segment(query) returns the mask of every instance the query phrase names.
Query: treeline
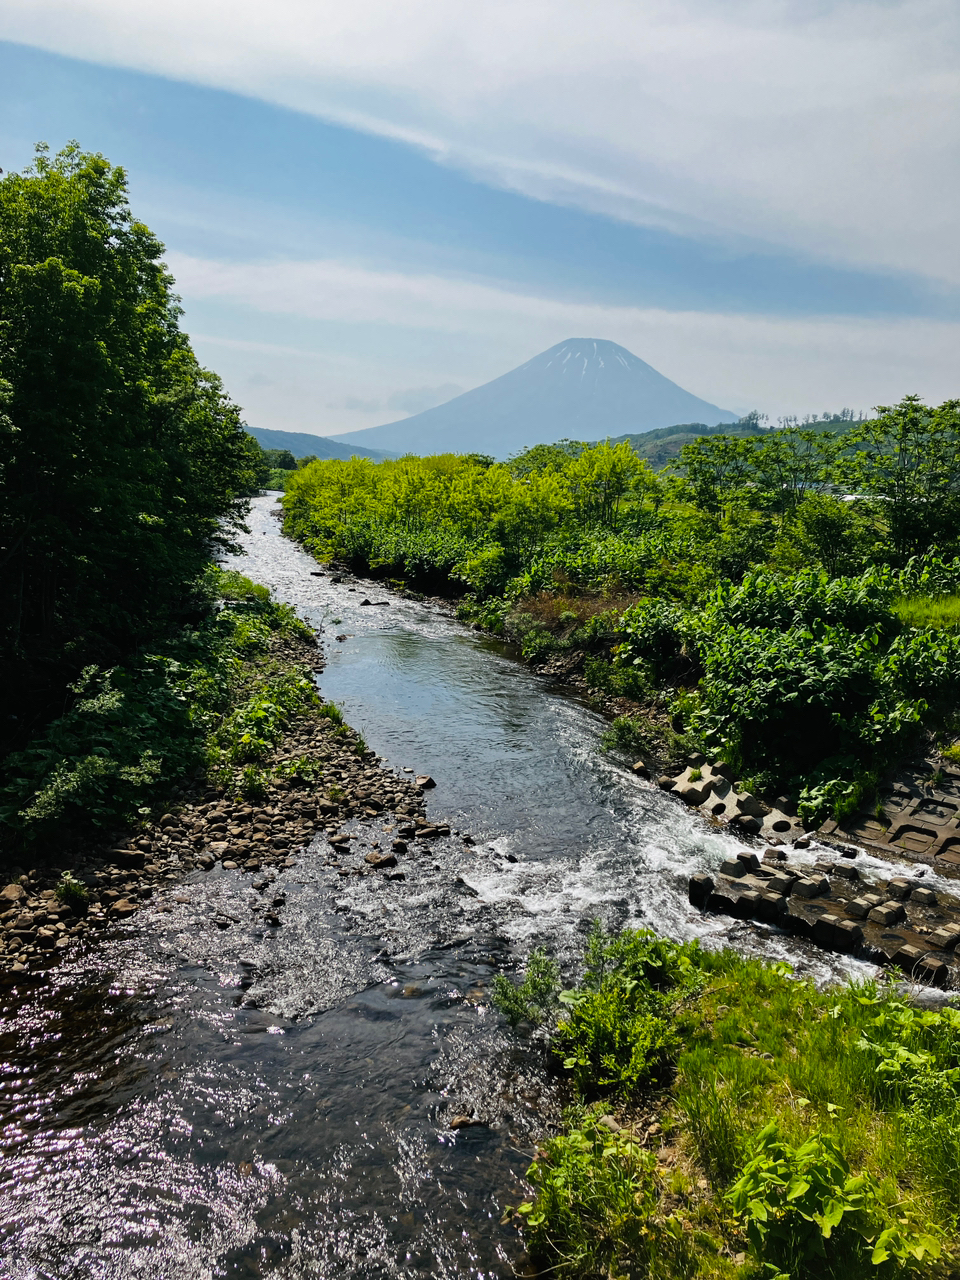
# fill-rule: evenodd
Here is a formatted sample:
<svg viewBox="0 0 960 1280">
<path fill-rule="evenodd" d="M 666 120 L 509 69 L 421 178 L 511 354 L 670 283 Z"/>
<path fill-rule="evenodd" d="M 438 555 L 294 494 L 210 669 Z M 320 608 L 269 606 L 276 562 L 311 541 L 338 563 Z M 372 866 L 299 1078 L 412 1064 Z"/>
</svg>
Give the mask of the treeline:
<svg viewBox="0 0 960 1280">
<path fill-rule="evenodd" d="M 228 544 L 245 515 L 244 497 L 259 487 L 260 454 L 216 375 L 201 367 L 179 327 L 180 307 L 156 237 L 130 211 L 124 171 L 72 144 L 54 157 L 41 145 L 31 168 L 0 180 L 0 675 L 4 708 L 0 723 L 0 835 L 24 828 L 19 812 L 43 794 L 48 809 L 70 792 L 69 810 L 82 811 L 84 797 L 109 809 L 111 788 L 127 797 L 153 791 L 177 772 L 175 741 L 189 734 L 189 679 L 198 650 L 184 641 L 185 629 L 203 630 L 217 606 L 218 590 L 207 569 L 213 554 Z M 67 728 L 58 736 L 44 728 L 66 712 Z M 77 724 L 79 706 L 86 707 L 87 721 Z M 8 752 L 28 747 L 29 758 Z"/>
<path fill-rule="evenodd" d="M 747 435 L 701 437 L 684 446 L 674 467 L 657 474 L 627 443 L 590 445 L 568 441 L 526 450 L 504 464 L 480 455 L 315 462 L 292 474 L 284 501 L 287 530 L 318 555 L 422 589 L 460 594 L 462 616 L 516 638 L 529 658 L 580 652 L 588 681 L 603 692 L 632 699 L 675 727 L 655 742 L 641 722 L 619 728 L 639 746 L 677 751 L 703 748 L 727 760 L 757 791 L 796 795 L 810 820 L 856 807 L 869 795 L 884 767 L 929 731 L 953 738 L 958 662 L 952 624 L 960 615 L 960 401 L 929 408 L 912 395 L 866 422 L 844 422 L 841 432 L 788 428 Z"/>
</svg>

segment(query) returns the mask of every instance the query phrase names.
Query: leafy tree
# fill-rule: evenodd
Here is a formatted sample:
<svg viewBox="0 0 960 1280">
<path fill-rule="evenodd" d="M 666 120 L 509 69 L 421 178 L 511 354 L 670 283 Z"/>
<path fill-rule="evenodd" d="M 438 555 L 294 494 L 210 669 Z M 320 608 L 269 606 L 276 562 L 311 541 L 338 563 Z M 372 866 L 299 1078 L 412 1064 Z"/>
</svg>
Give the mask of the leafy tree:
<svg viewBox="0 0 960 1280">
<path fill-rule="evenodd" d="M 855 426 L 846 439 L 853 448 L 843 460 L 841 470 L 850 488 L 883 501 L 893 556 L 902 562 L 934 545 L 945 546 L 956 542 L 960 517 L 960 400 L 948 400 L 935 409 L 923 405 L 917 395 L 908 395 L 897 406 L 878 406 L 878 417 Z"/>
<path fill-rule="evenodd" d="M 267 449 L 262 452 L 270 469 L 295 470 L 298 464 L 291 451 L 284 449 Z"/>
<path fill-rule="evenodd" d="M 200 367 L 178 325 L 181 312 L 162 258 L 163 246 L 130 212 L 124 171 L 72 144 L 55 157 L 39 145 L 33 167 L 0 180 L 0 658 L 2 679 L 19 728 L 61 699 L 64 686 L 88 662 L 112 661 L 191 606 L 193 584 L 215 545 L 223 543 L 243 517 L 242 496 L 255 488 L 257 464 L 238 417 L 217 376 Z"/>
</svg>

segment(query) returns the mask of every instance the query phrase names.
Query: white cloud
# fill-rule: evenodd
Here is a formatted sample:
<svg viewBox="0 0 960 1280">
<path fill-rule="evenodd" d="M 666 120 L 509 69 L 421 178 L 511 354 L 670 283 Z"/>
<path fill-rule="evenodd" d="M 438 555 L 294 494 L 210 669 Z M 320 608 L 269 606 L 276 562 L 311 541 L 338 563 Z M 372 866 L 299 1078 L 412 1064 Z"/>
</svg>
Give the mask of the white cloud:
<svg viewBox="0 0 960 1280">
<path fill-rule="evenodd" d="M 187 304 L 214 301 L 262 313 L 371 329 L 421 332 L 424 365 L 432 361 L 438 335 L 460 334 L 462 349 L 474 354 L 450 372 L 466 383 L 480 384 L 567 337 L 601 337 L 620 342 L 685 388 L 724 408 L 757 407 L 773 415 L 848 407 L 866 409 L 914 391 L 935 402 L 957 394 L 956 353 L 960 346 L 960 324 L 927 320 L 838 316 L 798 318 L 599 305 L 555 299 L 474 281 L 373 270 L 334 260 L 234 264 L 169 254 L 168 261 Z M 370 388 L 383 397 L 384 370 L 376 345 L 369 346 L 366 365 L 358 356 L 360 344 L 352 343 L 354 355 L 348 372 L 317 352 L 323 363 L 308 374 L 299 360 L 300 376 L 315 387 L 334 377 L 350 379 L 351 394 L 368 400 Z M 244 359 L 253 359 L 253 344 L 245 344 Z M 350 422 L 326 430 L 351 430 Z M 310 393 L 329 405 L 329 396 Z"/>
<path fill-rule="evenodd" d="M 439 158 L 534 196 L 577 204 L 639 222 L 726 237 L 754 237 L 819 258 L 905 271 L 960 283 L 960 241 L 955 233 L 955 211 L 960 201 L 960 10 L 955 0 L 591 0 L 487 0 L 481 5 L 431 0 L 272 0 L 138 0 L 6 0 L 0 18 L 0 36 L 60 52 L 228 88 L 427 147 Z"/>
</svg>

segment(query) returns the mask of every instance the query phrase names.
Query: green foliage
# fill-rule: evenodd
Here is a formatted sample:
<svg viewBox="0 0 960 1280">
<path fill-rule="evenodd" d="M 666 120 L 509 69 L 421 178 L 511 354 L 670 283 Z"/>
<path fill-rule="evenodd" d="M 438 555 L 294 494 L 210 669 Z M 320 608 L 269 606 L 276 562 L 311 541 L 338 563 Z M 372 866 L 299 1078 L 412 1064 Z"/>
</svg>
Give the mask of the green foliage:
<svg viewBox="0 0 960 1280">
<path fill-rule="evenodd" d="M 243 496 L 256 490 L 260 455 L 217 377 L 199 366 L 179 325 L 180 308 L 162 259 L 163 247 L 129 209 L 124 171 L 72 144 L 55 157 L 39 146 L 32 168 L 0 179 L 0 547 L 0 664 L 5 690 L 4 730 L 48 718 L 85 666 L 114 667 L 139 646 L 175 629 L 197 614 L 196 583 L 213 547 L 226 545 L 244 517 Z M 123 789 L 130 780 L 105 768 L 94 753 L 76 778 L 61 778 L 61 786 L 104 796 L 115 783 Z M 122 766 L 150 772 L 153 763 Z"/>
<path fill-rule="evenodd" d="M 549 1139 L 527 1174 L 537 1199 L 519 1206 L 531 1252 L 545 1264 L 551 1274 L 569 1277 L 647 1277 L 659 1271 L 658 1262 L 664 1253 L 678 1254 L 689 1263 L 681 1231 L 671 1229 L 673 1223 L 656 1224 L 653 1219 L 659 1197 L 654 1156 L 626 1135 L 612 1133 L 590 1117 L 583 1124 L 558 1137 Z"/>
<path fill-rule="evenodd" d="M 303 677 L 286 674 L 268 678 L 256 694 L 244 696 L 244 663 L 264 661 L 270 634 L 297 635 L 306 629 L 289 608 L 271 603 L 268 592 L 237 573 L 226 573 L 210 566 L 197 589 L 197 599 L 206 599 L 208 611 L 199 626 L 185 628 L 134 664 L 109 668 L 88 667 L 70 690 L 73 705 L 21 751 L 6 758 L 0 788 L 0 829 L 4 842 L 31 845 L 39 841 L 86 835 L 136 821 L 139 811 L 160 801 L 207 762 L 216 770 L 224 753 L 230 761 L 257 760 L 289 716 L 312 705 L 314 685 Z M 213 607 L 218 597 L 226 607 L 219 612 Z M 235 698 L 241 705 L 228 712 Z"/>
<path fill-rule="evenodd" d="M 264 682 L 251 697 L 246 700 L 226 717 L 215 737 L 216 744 L 224 748 L 229 760 L 235 764 L 262 761 L 277 743 L 291 720 L 316 706 L 318 701 L 315 687 L 312 681 L 292 672 L 283 672 Z"/>
<path fill-rule="evenodd" d="M 954 594 L 935 598 L 914 596 L 897 600 L 893 607 L 900 620 L 908 627 L 942 629 L 954 631 L 960 629 L 960 595 Z"/>
<path fill-rule="evenodd" d="M 920 1268 L 941 1256 L 939 1244 L 929 1233 L 914 1233 L 906 1220 L 890 1222 L 890 1210 L 875 1180 L 868 1174 L 851 1175 L 848 1163 L 831 1137 L 818 1131 L 796 1146 L 783 1139 L 775 1122 L 768 1123 L 750 1142 L 743 1171 L 726 1196 L 734 1211 L 744 1220 L 748 1240 L 755 1258 L 791 1280 L 814 1280 L 825 1276 L 840 1280 L 897 1274 L 905 1263 Z"/>
<path fill-rule="evenodd" d="M 566 1012 L 554 1031 L 552 1049 L 572 1076 L 581 1097 L 611 1090 L 629 1096 L 662 1075 L 678 1042 L 669 1010 L 677 992 L 693 984 L 698 948 L 675 946 L 647 931 L 627 930 L 611 939 L 595 921 L 586 951 L 586 968 L 579 989 L 560 994 Z"/>
<path fill-rule="evenodd" d="M 623 715 L 615 718 L 602 738 L 602 747 L 607 750 L 616 750 L 624 752 L 651 751 L 655 745 L 655 740 L 649 723 L 643 719 Z"/>
<path fill-rule="evenodd" d="M 543 1024 L 556 1009 L 560 986 L 559 966 L 540 948 L 534 948 L 529 955 L 524 976 L 521 982 L 515 983 L 502 974 L 495 975 L 492 996 L 494 1005 L 507 1019 L 512 1028 L 525 1021 L 535 1026 Z"/>
<path fill-rule="evenodd" d="M 89 891 L 84 883 L 75 877 L 68 871 L 64 871 L 61 876 L 55 888 L 56 897 L 60 902 L 69 904 L 73 906 L 83 906 L 89 899 Z"/>
<path fill-rule="evenodd" d="M 687 1277 L 726 1274 L 784 1280 L 953 1275 L 957 1264 L 960 1109 L 960 1012 L 952 1007 L 924 1011 L 871 982 L 821 990 L 793 976 L 788 966 L 670 943 L 641 930 L 608 936 L 597 925 L 590 936 L 581 984 L 560 1001 L 585 1020 L 575 1034 L 574 1084 L 581 1099 L 605 1092 L 626 1128 L 612 1133 L 582 1108 L 568 1118 L 568 1132 L 545 1144 L 528 1175 L 536 1196 L 522 1208 L 528 1243 L 538 1263 L 572 1276 Z M 669 1141 L 667 1154 L 689 1172 L 665 1188 L 629 1125 L 655 1101 Z M 645 1009 L 661 1021 L 662 1041 L 654 1047 L 655 1070 L 631 1071 L 651 1041 L 649 1019 L 635 1019 Z M 562 1053 L 569 1043 L 571 1018 L 563 1014 L 552 1045 Z M 746 1248 L 750 1256 L 743 1268 L 726 1272 L 721 1259 Z"/>
</svg>

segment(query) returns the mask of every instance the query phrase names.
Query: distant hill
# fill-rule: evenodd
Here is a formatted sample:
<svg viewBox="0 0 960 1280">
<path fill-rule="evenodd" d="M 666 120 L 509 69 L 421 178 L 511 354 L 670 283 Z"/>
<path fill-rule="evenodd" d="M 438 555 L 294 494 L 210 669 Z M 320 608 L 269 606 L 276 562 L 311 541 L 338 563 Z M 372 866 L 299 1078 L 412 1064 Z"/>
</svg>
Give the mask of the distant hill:
<svg viewBox="0 0 960 1280">
<path fill-rule="evenodd" d="M 622 346 L 604 339 L 572 339 L 555 346 L 497 379 L 406 419 L 332 437 L 337 444 L 422 454 L 445 452 L 485 452 L 501 459 L 526 447 L 563 438 L 593 441 L 624 432 L 640 433 L 695 418 L 735 423 L 736 416 L 682 389 Z"/>
<path fill-rule="evenodd" d="M 245 429 L 253 436 L 264 449 L 289 450 L 296 459 L 312 455 L 318 458 L 348 458 L 352 456 L 366 456 L 376 459 L 397 456 L 383 450 L 362 447 L 310 434 L 251 427 Z"/>
<path fill-rule="evenodd" d="M 734 423 L 722 423 L 712 426 L 697 422 L 681 424 L 636 434 L 626 434 L 610 438 L 609 443 L 614 444 L 624 442 L 630 443 L 638 455 L 647 460 L 656 471 L 668 465 L 678 457 L 683 446 L 702 436 L 710 435 L 745 436 L 768 435 L 777 428 L 762 427 L 751 421 L 739 421 Z M 834 417 L 794 424 L 802 429 L 817 432 L 844 432 L 854 426 L 855 422 L 849 418 Z"/>
</svg>

